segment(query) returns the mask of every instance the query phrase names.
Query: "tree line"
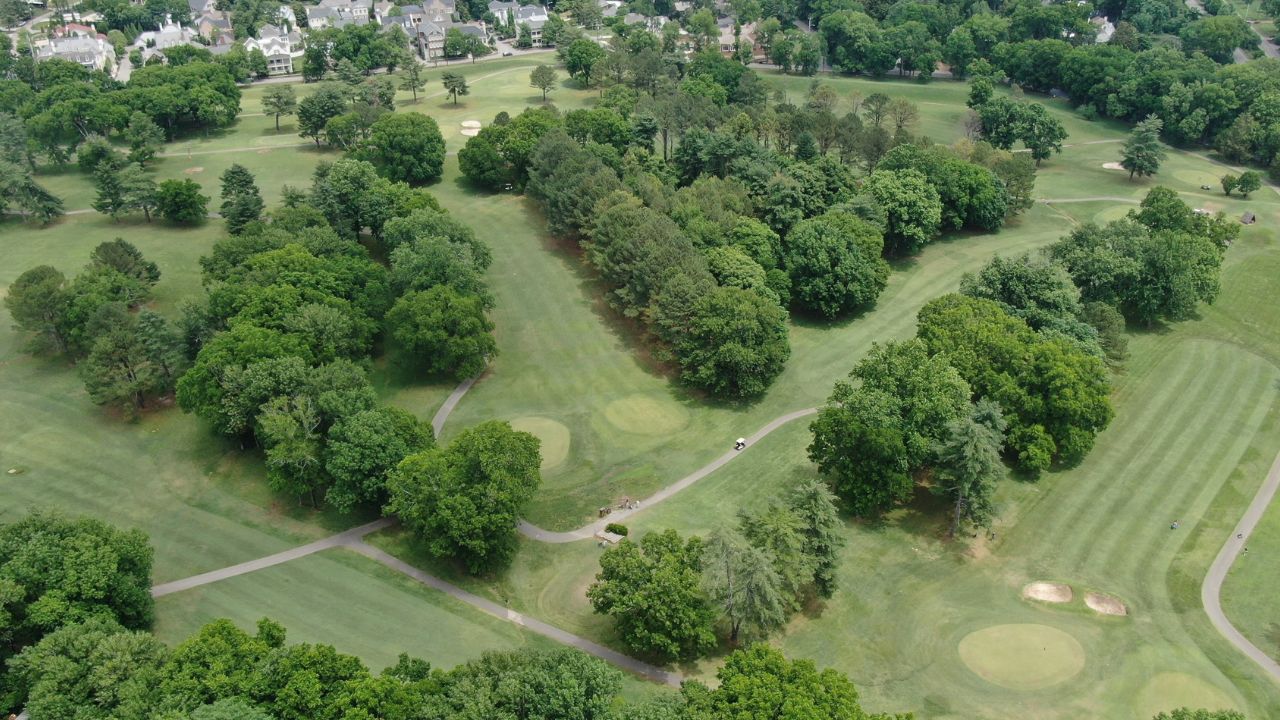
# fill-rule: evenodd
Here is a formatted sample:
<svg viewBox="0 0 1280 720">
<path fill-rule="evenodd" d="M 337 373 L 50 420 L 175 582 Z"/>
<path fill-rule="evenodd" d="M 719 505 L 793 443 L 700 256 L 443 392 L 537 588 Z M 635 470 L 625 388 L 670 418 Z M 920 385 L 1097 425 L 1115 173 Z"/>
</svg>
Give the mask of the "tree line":
<svg viewBox="0 0 1280 720">
<path fill-rule="evenodd" d="M 825 718 L 841 720 L 905 720 L 908 716 L 869 715 L 859 706 L 857 690 L 846 676 L 833 670 L 818 670 L 810 660 L 790 660 L 768 645 L 756 644 L 730 654 L 717 674 L 720 684 L 714 688 L 692 679 L 677 692 L 661 693 L 643 701 L 627 702 L 620 697 L 623 673 L 575 649 L 491 651 L 447 671 L 402 653 L 397 662 L 376 673 L 357 657 L 338 652 L 332 645 L 288 642 L 286 628 L 267 618 L 260 620 L 251 634 L 225 619 L 213 620 L 171 648 L 149 633 L 155 614 L 150 588 L 153 551 L 144 532 L 120 530 L 100 521 L 38 512 L 0 527 L 0 635 L 0 711 L 25 709 L 41 720 L 292 720 L 352 720 L 359 718 L 418 720 L 513 717 L 548 720 L 571 717 L 586 720 L 720 720 L 743 715 L 777 717 L 798 703 Z"/>
<path fill-rule="evenodd" d="M 575 238 L 610 290 L 606 300 L 623 315 L 641 320 L 663 357 L 673 361 L 686 384 L 720 397 L 745 398 L 761 395 L 782 369 L 790 352 L 787 337 L 787 310 L 831 320 L 871 308 L 888 281 L 889 259 L 916 253 L 946 230 L 994 231 L 1030 205 L 1035 170 L 1033 158 L 977 142 L 942 148 L 911 134 L 919 113 L 913 105 L 877 93 L 840 99 L 830 87 L 815 83 L 799 105 L 780 95 L 771 103 L 757 74 L 711 51 L 697 56 L 676 76 L 651 77 L 643 63 L 653 47 L 637 42 L 637 47 L 600 55 L 575 73 L 582 82 L 588 72 L 612 76 L 599 107 L 560 114 L 553 106 L 530 107 L 515 117 L 500 114 L 459 152 L 459 166 L 472 183 L 489 189 L 521 188 L 541 204 L 551 233 Z M 863 177 L 851 164 L 861 160 Z"/>
<path fill-rule="evenodd" d="M 1004 474 L 1005 459 L 1032 479 L 1053 466 L 1071 466 L 1084 458 L 1111 419 L 1109 367 L 1126 359 L 1126 325 L 1146 326 L 1191 319 L 1200 305 L 1216 299 L 1224 251 L 1239 233 L 1239 226 L 1223 217 L 1197 214 L 1167 188 L 1156 187 L 1129 216 L 1104 225 L 1085 224 L 1039 254 L 992 259 L 980 272 L 962 278 L 960 291 L 928 302 L 918 314 L 916 339 L 876 345 L 835 390 L 815 421 L 809 454 L 853 514 L 871 518 L 911 500 L 919 484 L 952 502 L 952 534 L 964 527 L 991 527 L 995 484 Z"/>
</svg>

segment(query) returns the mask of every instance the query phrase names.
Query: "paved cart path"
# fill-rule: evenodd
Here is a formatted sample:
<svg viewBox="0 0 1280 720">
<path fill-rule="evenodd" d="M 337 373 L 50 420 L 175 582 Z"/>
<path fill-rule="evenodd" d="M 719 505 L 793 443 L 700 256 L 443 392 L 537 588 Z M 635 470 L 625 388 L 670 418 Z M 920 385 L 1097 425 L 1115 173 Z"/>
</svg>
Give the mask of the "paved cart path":
<svg viewBox="0 0 1280 720">
<path fill-rule="evenodd" d="M 1261 487 L 1243 516 L 1228 538 L 1209 570 L 1203 582 L 1201 596 L 1203 606 L 1212 623 L 1224 637 L 1260 666 L 1276 681 L 1280 681 L 1280 664 L 1261 650 L 1238 631 L 1226 616 L 1221 606 L 1220 593 L 1222 585 L 1233 563 L 1247 544 L 1250 535 L 1261 519 L 1280 486 L 1280 455 L 1277 456 Z"/>
</svg>

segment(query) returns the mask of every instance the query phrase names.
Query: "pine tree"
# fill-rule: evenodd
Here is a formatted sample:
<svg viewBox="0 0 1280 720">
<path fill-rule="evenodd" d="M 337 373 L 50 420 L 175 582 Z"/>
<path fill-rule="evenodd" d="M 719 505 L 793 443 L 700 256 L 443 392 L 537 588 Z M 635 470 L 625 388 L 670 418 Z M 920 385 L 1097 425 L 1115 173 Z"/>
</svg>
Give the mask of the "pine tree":
<svg viewBox="0 0 1280 720">
<path fill-rule="evenodd" d="M 792 488 L 788 498 L 788 506 L 802 520 L 805 543 L 804 553 L 813 561 L 813 583 L 822 597 L 832 597 L 837 585 L 835 571 L 838 564 L 838 555 L 846 540 L 839 531 L 842 524 L 839 514 L 836 496 L 820 478 L 808 477 Z"/>
<path fill-rule="evenodd" d="M 227 225 L 228 232 L 234 235 L 238 234 L 250 223 L 260 219 L 264 204 L 252 173 L 245 167 L 237 163 L 230 166 L 221 176 L 221 193 L 222 203 L 219 210 Z"/>
<path fill-rule="evenodd" d="M 128 210 L 120 175 L 120 168 L 116 163 L 109 161 L 100 162 L 94 172 L 94 183 L 98 194 L 92 205 L 93 209 L 116 220 L 120 214 Z"/>
<path fill-rule="evenodd" d="M 1159 141 L 1159 137 L 1163 127 L 1163 121 L 1155 115 L 1150 115 L 1144 120 L 1138 123 L 1125 143 L 1122 152 L 1121 166 L 1129 172 L 1131 181 L 1135 175 L 1142 177 L 1155 175 L 1165 157 L 1165 153 Z"/>
<path fill-rule="evenodd" d="M 954 503 L 951 536 L 955 536 L 963 523 L 968 522 L 979 527 L 989 527 L 993 511 L 993 497 L 996 481 L 1003 471 L 1001 455 L 1006 427 L 1002 412 L 996 403 L 983 399 L 975 405 L 968 416 L 957 419 L 948 426 L 947 436 L 936 449 L 937 459 L 935 492 L 951 497 Z"/>
</svg>

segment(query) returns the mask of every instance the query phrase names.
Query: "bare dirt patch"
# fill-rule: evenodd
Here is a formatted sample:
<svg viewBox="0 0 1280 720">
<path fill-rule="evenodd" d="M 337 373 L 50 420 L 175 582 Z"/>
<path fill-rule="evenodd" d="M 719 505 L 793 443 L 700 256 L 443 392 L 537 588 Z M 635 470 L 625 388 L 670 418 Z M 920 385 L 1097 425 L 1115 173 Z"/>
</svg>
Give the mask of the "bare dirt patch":
<svg viewBox="0 0 1280 720">
<path fill-rule="evenodd" d="M 188 174 L 197 174 L 203 172 L 204 168 L 201 166 L 195 166 L 187 168 L 182 172 Z"/>
<path fill-rule="evenodd" d="M 1090 592 L 1085 594 L 1085 604 L 1091 609 L 1101 614 L 1115 616 L 1127 616 L 1127 608 L 1124 603 L 1115 597 L 1099 593 Z"/>
<path fill-rule="evenodd" d="M 1109 170 L 1124 170 L 1123 166 L 1117 162 L 1108 162 L 1103 164 L 1102 168 Z"/>
<path fill-rule="evenodd" d="M 1034 582 L 1025 586 L 1022 591 L 1022 596 L 1027 599 L 1050 603 L 1066 603 L 1071 601 L 1073 597 L 1073 592 L 1070 586 L 1061 583 L 1039 582 Z"/>
</svg>

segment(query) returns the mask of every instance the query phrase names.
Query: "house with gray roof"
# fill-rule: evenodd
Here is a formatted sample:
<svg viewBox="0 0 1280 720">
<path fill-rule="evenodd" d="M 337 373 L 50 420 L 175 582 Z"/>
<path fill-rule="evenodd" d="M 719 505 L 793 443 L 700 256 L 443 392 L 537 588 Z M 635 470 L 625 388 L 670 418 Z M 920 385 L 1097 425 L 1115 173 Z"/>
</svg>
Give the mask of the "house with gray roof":
<svg viewBox="0 0 1280 720">
<path fill-rule="evenodd" d="M 351 25 L 363 25 L 369 23 L 371 19 L 372 0 L 322 0 L 318 5 L 306 7 L 308 27 L 313 30 L 319 30 L 332 27 L 339 28 Z"/>
</svg>

